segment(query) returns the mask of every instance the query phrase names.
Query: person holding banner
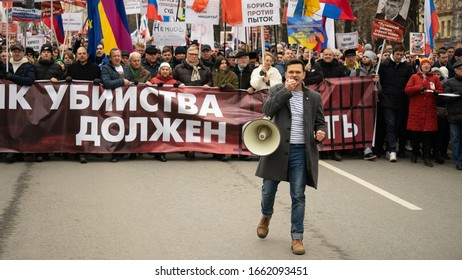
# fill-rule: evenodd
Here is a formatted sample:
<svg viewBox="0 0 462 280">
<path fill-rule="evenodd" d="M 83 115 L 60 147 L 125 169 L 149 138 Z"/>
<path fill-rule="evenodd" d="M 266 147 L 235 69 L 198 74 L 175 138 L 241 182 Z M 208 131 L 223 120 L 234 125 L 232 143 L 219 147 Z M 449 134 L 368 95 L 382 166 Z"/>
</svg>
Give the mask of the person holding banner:
<svg viewBox="0 0 462 280">
<path fill-rule="evenodd" d="M 291 214 L 291 224 L 292 252 L 297 255 L 303 255 L 305 251 L 303 243 L 305 204 L 305 193 L 306 185 L 317 189 L 318 171 L 318 162 L 319 158 L 317 144 L 321 143 L 326 137 L 326 127 L 323 111 L 321 95 L 303 86 L 303 79 L 305 78 L 304 63 L 299 60 L 287 61 L 285 74 L 286 82 L 271 87 L 269 91 L 269 97 L 263 105 L 263 112 L 272 119 L 279 128 L 281 133 L 281 139 L 279 147 L 270 155 L 261 157 L 256 172 L 256 176 L 263 178 L 261 205 L 262 216 L 257 227 L 257 234 L 259 238 L 266 238 L 269 232 L 269 225 L 274 209 L 275 197 L 280 180 L 290 182 L 290 194 L 292 199 Z"/>
<path fill-rule="evenodd" d="M 254 88 L 250 85 L 251 76 L 253 69 L 249 64 L 249 54 L 241 51 L 236 54 L 237 64 L 233 70 L 236 75 L 237 75 L 238 79 L 238 88 L 244 90 L 249 94 L 253 94 L 254 92 Z"/>
<path fill-rule="evenodd" d="M 68 77 L 66 77 L 66 81 L 69 81 L 70 79 L 81 80 L 93 81 L 93 83 L 99 85 L 101 81 L 101 71 L 99 66 L 89 61 L 89 57 L 88 52 L 86 48 L 82 46 L 77 49 L 76 58 L 75 62 L 68 66 L 67 73 Z M 80 164 L 85 164 L 88 162 L 87 158 L 87 154 L 81 153 L 77 154 Z"/>
<path fill-rule="evenodd" d="M 373 64 L 373 61 L 377 60 L 376 59 L 376 54 L 372 51 L 368 50 L 364 52 L 364 53 L 359 64 L 359 67 L 350 72 L 350 77 L 355 77 L 374 76 L 373 80 L 378 86 L 378 77 L 376 72 L 376 68 Z M 371 146 L 368 147 L 365 147 L 364 152 L 364 157 L 362 157 L 366 160 L 375 160 L 377 157 L 374 153 Z"/>
<path fill-rule="evenodd" d="M 34 83 L 35 79 L 35 71 L 34 67 L 25 56 L 24 47 L 20 44 L 16 44 L 11 47 L 12 57 L 10 60 L 8 67 L 8 71 L 6 71 L 6 63 L 1 65 L 0 74 L 0 78 L 12 81 L 12 82 L 21 86 L 30 86 Z M 6 158 L 7 163 L 13 163 L 14 161 L 22 158 L 22 154 L 7 153 Z"/>
<path fill-rule="evenodd" d="M 199 59 L 199 49 L 196 45 L 191 45 L 187 51 L 186 57 L 183 62 L 176 66 L 173 71 L 173 78 L 177 80 L 180 84 L 179 87 L 183 88 L 186 86 L 201 86 L 205 89 L 210 88 L 212 84 L 212 74 L 209 68 L 205 67 Z M 185 153 L 185 157 L 188 159 L 193 160 L 195 159 L 195 153 L 191 151 Z"/>
</svg>

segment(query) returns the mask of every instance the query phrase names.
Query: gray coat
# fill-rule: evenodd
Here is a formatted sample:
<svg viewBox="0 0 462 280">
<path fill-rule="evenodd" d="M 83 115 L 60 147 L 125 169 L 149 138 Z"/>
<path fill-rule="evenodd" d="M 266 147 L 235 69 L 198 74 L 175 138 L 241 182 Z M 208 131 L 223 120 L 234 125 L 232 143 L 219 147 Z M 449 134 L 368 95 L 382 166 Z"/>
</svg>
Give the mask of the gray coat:
<svg viewBox="0 0 462 280">
<path fill-rule="evenodd" d="M 288 174 L 288 165 L 290 142 L 291 113 L 289 100 L 293 95 L 285 88 L 284 84 L 279 84 L 269 89 L 269 97 L 263 106 L 263 111 L 265 115 L 270 116 L 279 129 L 281 134 L 281 141 L 279 146 L 273 154 L 261 157 L 256 172 L 256 176 L 263 178 L 279 181 L 289 181 Z M 319 130 L 326 132 L 326 127 L 323 112 L 322 100 L 320 94 L 304 87 L 304 109 L 305 137 L 306 149 L 307 171 L 307 185 L 317 189 L 318 173 L 318 162 L 319 156 L 317 146 L 318 142 L 315 138 L 315 132 Z"/>
</svg>

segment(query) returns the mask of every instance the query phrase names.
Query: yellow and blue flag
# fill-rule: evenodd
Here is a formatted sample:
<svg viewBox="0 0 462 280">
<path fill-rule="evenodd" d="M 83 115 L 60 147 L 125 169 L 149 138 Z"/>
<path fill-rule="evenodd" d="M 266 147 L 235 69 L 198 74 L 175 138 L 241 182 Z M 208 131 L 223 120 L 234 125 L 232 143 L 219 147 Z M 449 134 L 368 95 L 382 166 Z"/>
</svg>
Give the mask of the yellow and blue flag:
<svg viewBox="0 0 462 280">
<path fill-rule="evenodd" d="M 103 43 L 105 52 L 107 55 L 112 48 L 119 48 L 119 49 L 132 52 L 133 48 L 129 30 L 128 22 L 123 0 L 87 0 L 88 18 L 88 51 L 91 58 L 94 59 L 96 52 L 96 48 L 98 44 Z"/>
</svg>

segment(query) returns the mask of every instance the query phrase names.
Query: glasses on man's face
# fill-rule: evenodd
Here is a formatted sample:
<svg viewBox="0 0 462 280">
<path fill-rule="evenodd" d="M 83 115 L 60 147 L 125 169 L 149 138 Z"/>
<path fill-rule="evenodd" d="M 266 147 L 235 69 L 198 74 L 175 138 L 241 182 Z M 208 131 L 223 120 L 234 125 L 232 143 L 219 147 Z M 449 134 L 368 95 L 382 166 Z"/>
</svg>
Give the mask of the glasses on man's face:
<svg viewBox="0 0 462 280">
<path fill-rule="evenodd" d="M 189 56 L 197 57 L 198 55 L 198 53 L 188 53 Z"/>
<path fill-rule="evenodd" d="M 98 50 L 103 50 L 103 48 L 95 48 Z"/>
</svg>

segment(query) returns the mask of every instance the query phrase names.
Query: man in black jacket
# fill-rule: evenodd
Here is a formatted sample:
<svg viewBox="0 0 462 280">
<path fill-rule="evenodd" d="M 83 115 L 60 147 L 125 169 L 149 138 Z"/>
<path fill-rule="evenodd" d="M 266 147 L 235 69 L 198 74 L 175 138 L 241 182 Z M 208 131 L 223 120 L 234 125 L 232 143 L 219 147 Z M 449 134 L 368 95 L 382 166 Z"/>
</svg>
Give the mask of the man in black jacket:
<svg viewBox="0 0 462 280">
<path fill-rule="evenodd" d="M 76 55 L 76 61 L 72 64 L 68 66 L 67 74 L 71 79 L 78 80 L 83 80 L 92 81 L 96 84 L 100 83 L 101 76 L 100 67 L 97 65 L 89 61 L 89 57 L 87 49 L 84 47 L 78 47 Z M 87 154 L 77 154 L 79 161 L 83 164 L 87 163 Z"/>
<path fill-rule="evenodd" d="M 253 70 L 253 69 L 249 64 L 249 58 L 248 53 L 240 52 L 236 54 L 237 63 L 236 67 L 234 67 L 233 71 L 238 77 L 239 89 L 246 90 L 248 94 L 253 94 L 254 90 L 250 84 L 251 75 Z"/>
<path fill-rule="evenodd" d="M 457 61 L 454 65 L 455 76 L 449 79 L 444 85 L 444 91 L 448 93 L 456 93 L 460 96 L 456 97 L 445 97 L 445 101 L 448 113 L 448 120 L 450 128 L 451 144 L 453 161 L 455 165 L 457 170 L 462 170 L 462 95 L 461 97 L 462 89 L 462 61 Z"/>
<path fill-rule="evenodd" d="M 396 146 L 397 138 L 399 138 L 399 148 L 404 155 L 405 138 L 408 104 L 407 97 L 404 92 L 405 86 L 413 73 L 412 68 L 403 58 L 405 49 L 402 45 L 396 45 L 393 50 L 393 54 L 388 59 L 381 63 L 379 70 L 379 77 L 381 88 L 379 96 L 380 103 L 379 104 L 383 110 L 383 114 L 386 126 L 387 156 L 391 162 L 397 162 L 397 150 Z M 376 148 L 380 148 L 377 144 Z"/>
<path fill-rule="evenodd" d="M 8 65 L 8 71 L 6 71 L 6 64 L 2 64 L 1 74 L 3 78 L 11 81 L 21 86 L 30 86 L 34 83 L 35 79 L 35 71 L 34 67 L 25 56 L 24 48 L 21 44 L 17 44 L 11 47 L 12 54 L 12 58 Z M 17 159 L 21 159 L 21 154 L 7 153 L 6 157 L 7 163 L 13 163 Z"/>
<path fill-rule="evenodd" d="M 56 82 L 64 79 L 64 73 L 60 65 L 54 63 L 52 56 L 52 48 L 51 44 L 47 43 L 41 46 L 40 57 L 38 62 L 34 64 L 34 66 L 36 73 L 36 80 L 48 80 L 52 82 Z"/>
<path fill-rule="evenodd" d="M 323 76 L 325 78 L 335 78 L 346 77 L 347 75 L 346 67 L 339 63 L 337 59 L 334 58 L 334 51 L 328 48 L 323 51 L 322 59 L 319 63 L 321 67 Z M 333 151 L 329 153 L 326 152 L 321 152 L 321 157 L 326 158 L 330 154 L 331 159 L 338 161 L 342 161 L 342 156 L 337 151 Z"/>
<path fill-rule="evenodd" d="M 304 81 L 305 86 L 316 84 L 320 83 L 323 79 L 324 78 L 322 70 L 320 64 L 316 62 L 312 54 L 311 50 L 305 47 L 303 50 L 303 53 L 301 59 L 304 62 L 305 66 L 305 71 L 306 75 Z"/>
</svg>

